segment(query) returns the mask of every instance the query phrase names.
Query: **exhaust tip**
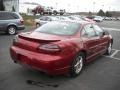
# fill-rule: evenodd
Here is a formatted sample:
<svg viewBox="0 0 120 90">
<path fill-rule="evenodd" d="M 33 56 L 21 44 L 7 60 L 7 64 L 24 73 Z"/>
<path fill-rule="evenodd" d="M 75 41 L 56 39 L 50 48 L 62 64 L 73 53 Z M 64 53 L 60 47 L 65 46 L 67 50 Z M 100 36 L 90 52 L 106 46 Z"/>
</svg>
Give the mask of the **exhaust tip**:
<svg viewBox="0 0 120 90">
<path fill-rule="evenodd" d="M 17 63 L 17 61 L 14 61 L 14 63 Z"/>
</svg>

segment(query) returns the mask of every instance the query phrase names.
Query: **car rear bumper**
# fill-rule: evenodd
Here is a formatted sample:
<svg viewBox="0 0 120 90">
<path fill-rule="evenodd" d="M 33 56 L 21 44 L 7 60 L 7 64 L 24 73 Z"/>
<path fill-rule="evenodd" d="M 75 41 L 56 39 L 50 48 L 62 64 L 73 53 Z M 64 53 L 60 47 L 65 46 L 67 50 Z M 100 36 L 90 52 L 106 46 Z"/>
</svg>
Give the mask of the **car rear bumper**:
<svg viewBox="0 0 120 90">
<path fill-rule="evenodd" d="M 44 54 L 40 54 L 40 53 L 33 52 L 26 50 L 13 46 L 10 48 L 10 54 L 14 62 L 18 63 L 24 66 L 30 67 L 34 69 L 39 70 L 48 74 L 52 75 L 56 75 L 68 73 L 69 71 L 70 66 L 67 64 L 67 66 L 64 62 L 64 60 L 67 60 L 58 56 L 52 56 Z M 69 57 L 68 58 L 69 60 Z"/>
<path fill-rule="evenodd" d="M 19 30 L 24 30 L 25 28 L 25 26 L 23 25 L 19 26 L 16 28 Z"/>
</svg>

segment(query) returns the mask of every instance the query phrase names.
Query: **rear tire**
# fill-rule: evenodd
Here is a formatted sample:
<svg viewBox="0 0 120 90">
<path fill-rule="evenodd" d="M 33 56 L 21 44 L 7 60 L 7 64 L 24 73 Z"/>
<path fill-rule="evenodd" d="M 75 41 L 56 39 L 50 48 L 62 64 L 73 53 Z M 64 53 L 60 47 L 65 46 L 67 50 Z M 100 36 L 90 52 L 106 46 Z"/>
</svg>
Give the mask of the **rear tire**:
<svg viewBox="0 0 120 90">
<path fill-rule="evenodd" d="M 75 77 L 79 75 L 80 74 L 82 70 L 84 65 L 83 61 L 85 58 L 85 57 L 84 53 L 81 53 L 77 54 L 73 61 L 71 65 L 70 71 L 70 75 L 71 77 Z"/>
<path fill-rule="evenodd" d="M 40 15 L 44 15 L 44 12 L 40 12 Z"/>
<path fill-rule="evenodd" d="M 16 27 L 14 26 L 9 26 L 7 29 L 7 33 L 10 35 L 12 35 L 16 34 Z"/>
<path fill-rule="evenodd" d="M 54 11 L 53 14 L 56 15 L 57 15 L 57 11 Z"/>
<path fill-rule="evenodd" d="M 60 15 L 63 15 L 63 13 L 60 13 Z"/>
</svg>

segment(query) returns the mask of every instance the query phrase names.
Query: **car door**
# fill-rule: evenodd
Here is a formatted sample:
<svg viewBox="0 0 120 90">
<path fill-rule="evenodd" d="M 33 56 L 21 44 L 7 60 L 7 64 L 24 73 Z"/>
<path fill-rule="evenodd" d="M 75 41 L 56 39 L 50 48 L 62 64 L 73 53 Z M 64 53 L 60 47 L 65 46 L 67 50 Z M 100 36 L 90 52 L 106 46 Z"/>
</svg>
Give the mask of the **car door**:
<svg viewBox="0 0 120 90">
<path fill-rule="evenodd" d="M 99 37 L 97 37 L 93 27 L 92 24 L 87 24 L 87 26 L 86 24 L 82 30 L 81 35 L 83 42 L 85 50 L 86 48 L 87 54 L 87 61 L 93 60 L 90 58 L 95 58 L 98 54 L 100 48 L 99 45 L 100 44 L 99 41 Z"/>
<path fill-rule="evenodd" d="M 104 31 L 97 25 L 94 24 L 93 27 L 96 33 L 96 37 L 97 35 L 99 37 L 99 41 L 100 45 L 99 44 L 100 49 L 100 53 L 105 52 L 108 45 L 108 41 L 109 39 L 107 35 L 104 35 Z"/>
</svg>

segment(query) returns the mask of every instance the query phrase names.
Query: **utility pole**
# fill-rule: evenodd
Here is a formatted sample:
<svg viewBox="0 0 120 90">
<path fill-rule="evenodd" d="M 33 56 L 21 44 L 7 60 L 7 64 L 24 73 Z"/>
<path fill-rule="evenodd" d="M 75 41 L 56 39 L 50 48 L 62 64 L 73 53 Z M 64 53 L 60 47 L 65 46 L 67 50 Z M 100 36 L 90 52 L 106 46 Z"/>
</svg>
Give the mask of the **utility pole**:
<svg viewBox="0 0 120 90">
<path fill-rule="evenodd" d="M 95 4 L 96 4 L 94 0 L 93 5 L 93 14 L 95 11 Z"/>
<path fill-rule="evenodd" d="M 111 11 L 111 7 L 109 5 L 109 11 Z"/>
<path fill-rule="evenodd" d="M 102 6 L 102 10 L 104 11 L 104 3 Z"/>
</svg>

